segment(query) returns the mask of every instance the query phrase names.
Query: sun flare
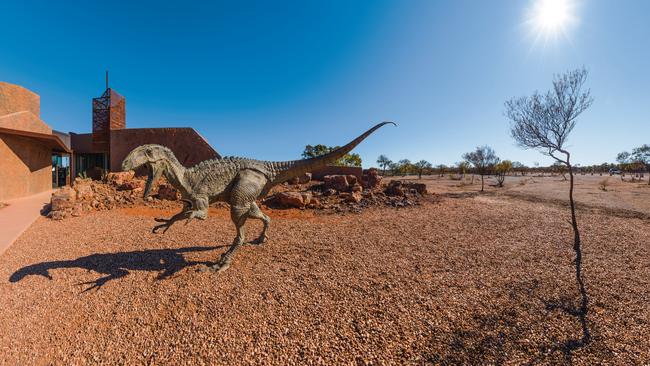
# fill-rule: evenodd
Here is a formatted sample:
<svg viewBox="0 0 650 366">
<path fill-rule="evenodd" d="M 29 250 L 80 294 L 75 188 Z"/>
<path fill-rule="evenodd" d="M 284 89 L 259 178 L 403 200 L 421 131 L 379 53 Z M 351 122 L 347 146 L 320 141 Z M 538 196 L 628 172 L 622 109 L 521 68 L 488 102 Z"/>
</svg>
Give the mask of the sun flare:
<svg viewBox="0 0 650 366">
<path fill-rule="evenodd" d="M 549 39 L 561 36 L 568 37 L 568 30 L 577 23 L 578 19 L 575 15 L 576 5 L 573 0 L 535 0 L 530 12 L 527 23 L 531 26 L 531 31 L 538 39 L 543 38 L 546 43 Z"/>
</svg>

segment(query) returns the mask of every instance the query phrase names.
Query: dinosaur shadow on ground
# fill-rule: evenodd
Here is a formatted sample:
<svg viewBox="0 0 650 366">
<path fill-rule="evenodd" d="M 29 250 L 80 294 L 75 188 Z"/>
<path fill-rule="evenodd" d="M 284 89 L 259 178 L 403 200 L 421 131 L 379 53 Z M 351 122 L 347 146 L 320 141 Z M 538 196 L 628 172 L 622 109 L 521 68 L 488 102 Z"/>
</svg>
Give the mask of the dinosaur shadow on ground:
<svg viewBox="0 0 650 366">
<path fill-rule="evenodd" d="M 85 292 L 94 289 L 98 290 L 108 282 L 127 276 L 132 271 L 145 271 L 160 272 L 156 278 L 159 280 L 168 278 L 186 267 L 201 265 L 211 265 L 215 262 L 195 261 L 189 261 L 185 259 L 184 254 L 189 253 L 203 252 L 228 247 L 224 246 L 178 248 L 172 249 L 152 249 L 139 251 L 93 254 L 72 260 L 51 261 L 38 263 L 26 266 L 16 271 L 10 276 L 9 281 L 13 283 L 21 281 L 25 277 L 32 275 L 42 276 L 53 280 L 49 270 L 71 268 L 78 268 L 106 275 L 94 281 L 80 283 L 80 285 L 91 285 L 81 292 Z"/>
</svg>

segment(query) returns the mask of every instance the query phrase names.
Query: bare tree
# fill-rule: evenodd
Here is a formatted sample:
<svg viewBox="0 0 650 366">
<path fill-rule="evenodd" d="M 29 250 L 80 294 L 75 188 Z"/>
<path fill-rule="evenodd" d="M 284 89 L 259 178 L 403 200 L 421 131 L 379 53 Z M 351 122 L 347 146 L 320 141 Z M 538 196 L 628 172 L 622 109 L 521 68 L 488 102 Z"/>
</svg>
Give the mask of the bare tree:
<svg viewBox="0 0 650 366">
<path fill-rule="evenodd" d="M 500 160 L 496 155 L 494 151 L 491 147 L 487 146 L 481 146 L 477 147 L 475 151 L 464 154 L 463 157 L 464 159 L 474 166 L 475 170 L 481 175 L 481 192 L 485 191 L 484 190 L 484 176 L 488 174 Z"/>
<path fill-rule="evenodd" d="M 589 89 L 582 91 L 588 72 L 584 68 L 554 76 L 553 87 L 544 96 L 536 92 L 530 97 L 513 98 L 505 103 L 507 117 L 511 122 L 511 135 L 521 148 L 536 149 L 560 163 L 566 165 L 570 178 L 569 196 L 571 215 L 571 222 L 574 235 L 575 269 L 576 279 L 581 298 L 581 304 L 578 313 L 583 333 L 581 344 L 587 344 L 590 340 L 590 334 L 587 322 L 588 302 L 588 297 L 582 277 L 582 253 L 580 235 L 577 222 L 573 195 L 574 187 L 574 178 L 569 152 L 566 148 L 566 143 L 569 135 L 575 126 L 578 116 L 588 108 L 593 102 Z"/>
</svg>

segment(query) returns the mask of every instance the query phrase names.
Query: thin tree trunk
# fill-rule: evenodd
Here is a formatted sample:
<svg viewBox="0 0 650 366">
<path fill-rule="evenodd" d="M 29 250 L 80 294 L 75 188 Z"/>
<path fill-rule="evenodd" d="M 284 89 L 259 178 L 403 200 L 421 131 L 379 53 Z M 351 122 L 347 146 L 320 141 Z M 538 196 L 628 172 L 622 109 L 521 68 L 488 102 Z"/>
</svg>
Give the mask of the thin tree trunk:
<svg viewBox="0 0 650 366">
<path fill-rule="evenodd" d="M 575 210 L 575 204 L 573 196 L 574 186 L 574 177 L 570 163 L 568 164 L 570 179 L 570 187 L 569 194 L 571 214 L 571 222 L 574 233 L 574 239 L 575 265 L 576 279 L 581 296 L 581 303 L 579 315 L 583 333 L 583 337 L 582 339 L 583 343 L 588 343 L 590 340 L 590 334 L 587 323 L 588 303 L 588 297 L 582 277 L 582 252 L 580 235 L 577 222 Z"/>
<path fill-rule="evenodd" d="M 484 176 L 485 175 L 481 174 L 481 192 L 485 191 L 484 190 Z"/>
</svg>

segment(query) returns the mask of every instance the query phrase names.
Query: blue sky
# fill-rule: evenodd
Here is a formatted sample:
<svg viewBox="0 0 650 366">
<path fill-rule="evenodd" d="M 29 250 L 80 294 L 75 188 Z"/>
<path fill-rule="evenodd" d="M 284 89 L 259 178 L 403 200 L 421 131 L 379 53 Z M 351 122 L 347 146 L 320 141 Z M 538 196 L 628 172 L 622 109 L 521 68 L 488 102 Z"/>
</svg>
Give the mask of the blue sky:
<svg viewBox="0 0 650 366">
<path fill-rule="evenodd" d="M 569 141 L 575 163 L 589 164 L 615 160 L 616 153 L 650 141 L 650 46 L 650 1 L 575 0 L 573 12 L 579 21 L 562 36 L 543 44 L 526 21 L 536 1 L 513 0 L 469 1 L 239 1 L 235 2 L 95 1 L 38 2 L 25 0 L 0 2 L 0 80 L 22 85 L 40 94 L 42 118 L 55 129 L 88 133 L 91 127 L 91 98 L 103 93 L 105 69 L 110 69 L 110 85 L 127 98 L 127 127 L 194 127 L 222 154 L 273 160 L 297 159 L 306 144 L 342 145 L 383 119 L 397 121 L 398 127 L 385 126 L 356 149 L 368 167 L 383 153 L 395 161 L 404 158 L 448 164 L 461 160 L 461 155 L 479 145 L 490 144 L 501 157 L 528 163 L 551 163 L 539 153 L 518 149 L 509 136 L 509 124 L 503 116 L 504 100 L 549 88 L 553 74 L 584 66 L 590 71 L 588 83 L 596 102 L 582 115 Z"/>
</svg>

